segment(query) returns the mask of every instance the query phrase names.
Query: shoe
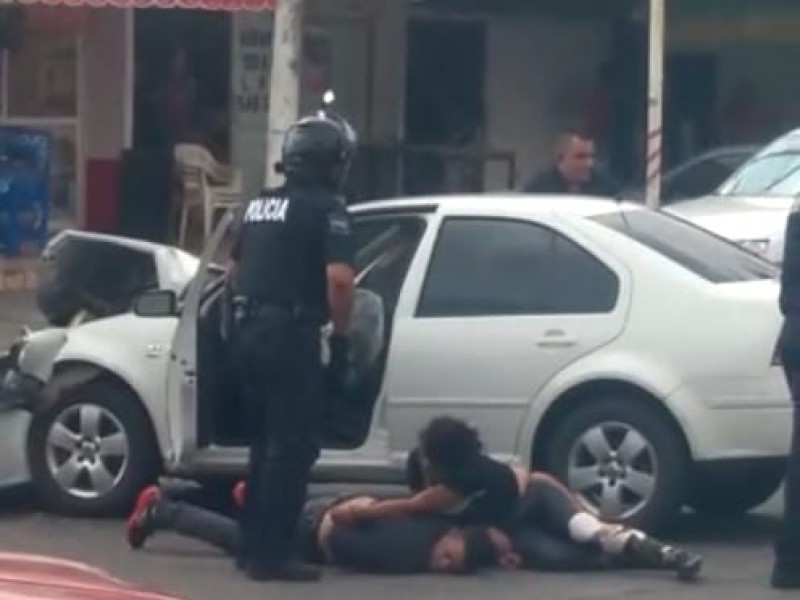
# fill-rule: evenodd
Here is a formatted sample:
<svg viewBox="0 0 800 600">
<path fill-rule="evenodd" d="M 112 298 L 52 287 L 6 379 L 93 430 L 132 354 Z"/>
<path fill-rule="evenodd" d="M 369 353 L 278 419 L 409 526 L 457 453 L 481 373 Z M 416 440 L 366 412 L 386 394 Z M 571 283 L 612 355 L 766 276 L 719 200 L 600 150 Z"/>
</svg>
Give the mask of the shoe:
<svg viewBox="0 0 800 600">
<path fill-rule="evenodd" d="M 246 486 L 245 481 L 240 481 L 235 484 L 232 493 L 234 502 L 237 509 L 241 509 L 244 505 L 245 499 L 245 494 Z"/>
<path fill-rule="evenodd" d="M 680 581 L 687 582 L 694 581 L 698 578 L 703 565 L 703 558 L 698 554 L 687 550 L 666 545 L 650 537 L 637 535 L 630 538 L 625 549 L 625 555 L 632 560 L 635 566 L 657 569 L 664 569 L 674 571 Z"/>
<path fill-rule="evenodd" d="M 262 582 L 271 581 L 278 581 L 300 583 L 311 583 L 320 581 L 322 577 L 322 573 L 319 569 L 297 562 L 291 562 L 279 567 L 271 567 L 267 568 L 250 565 L 246 568 L 246 573 L 249 579 Z"/>
<path fill-rule="evenodd" d="M 685 582 L 692 582 L 697 580 L 702 569 L 703 565 L 703 557 L 696 553 L 687 550 L 668 547 L 664 549 L 666 554 L 665 561 L 675 569 L 678 580 Z"/>
<path fill-rule="evenodd" d="M 157 486 L 153 485 L 144 489 L 138 496 L 133 510 L 127 521 L 126 530 L 127 541 L 133 550 L 140 549 L 144 544 L 149 536 L 155 531 L 154 514 L 155 507 L 162 498 L 161 489 Z"/>
</svg>

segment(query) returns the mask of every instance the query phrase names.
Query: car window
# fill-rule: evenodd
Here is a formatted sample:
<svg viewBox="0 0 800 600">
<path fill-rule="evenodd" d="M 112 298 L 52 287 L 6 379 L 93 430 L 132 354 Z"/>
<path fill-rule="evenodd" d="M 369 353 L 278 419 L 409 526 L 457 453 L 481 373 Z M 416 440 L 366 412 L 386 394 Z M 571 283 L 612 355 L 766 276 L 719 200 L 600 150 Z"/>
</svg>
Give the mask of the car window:
<svg viewBox="0 0 800 600">
<path fill-rule="evenodd" d="M 643 210 L 617 212 L 591 217 L 590 220 L 601 224 L 662 255 L 695 274 L 713 283 L 726 283 L 776 278 L 778 271 L 771 264 L 733 243 L 683 220 L 658 212 Z"/>
<path fill-rule="evenodd" d="M 689 166 L 664 182 L 663 204 L 667 205 L 682 199 L 699 197 L 711 193 L 732 173 L 735 168 L 723 162 L 717 157 L 710 157 Z"/>
<path fill-rule="evenodd" d="M 392 314 L 398 300 L 407 272 L 426 227 L 426 220 L 416 216 L 379 216 L 379 217 L 354 218 L 353 229 L 356 248 L 356 270 L 360 277 L 358 287 L 372 291 L 380 296 L 388 313 Z"/>
<path fill-rule="evenodd" d="M 440 230 L 417 311 L 418 317 L 447 317 L 602 313 L 612 311 L 618 298 L 619 282 L 614 272 L 592 255 L 572 241 L 550 229 L 522 221 L 505 219 L 451 218 L 445 220 Z"/>
</svg>

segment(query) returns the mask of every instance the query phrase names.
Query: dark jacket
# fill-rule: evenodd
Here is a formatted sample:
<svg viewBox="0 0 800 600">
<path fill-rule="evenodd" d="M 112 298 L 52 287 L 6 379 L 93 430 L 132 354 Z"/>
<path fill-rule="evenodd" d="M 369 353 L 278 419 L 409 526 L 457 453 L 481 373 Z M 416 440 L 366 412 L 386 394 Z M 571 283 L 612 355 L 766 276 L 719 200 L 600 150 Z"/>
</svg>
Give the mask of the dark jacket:
<svg viewBox="0 0 800 600">
<path fill-rule="evenodd" d="M 536 175 L 523 186 L 521 192 L 535 194 L 571 194 L 570 187 L 557 169 L 553 167 Z M 595 171 L 591 180 L 580 189 L 579 194 L 590 196 L 615 197 L 620 191 L 620 187 L 610 178 L 599 171 Z"/>
<path fill-rule="evenodd" d="M 790 214 L 787 221 L 781 279 L 780 308 L 785 318 L 781 338 L 780 346 L 783 363 L 794 368 L 800 368 L 800 212 L 796 207 Z"/>
</svg>

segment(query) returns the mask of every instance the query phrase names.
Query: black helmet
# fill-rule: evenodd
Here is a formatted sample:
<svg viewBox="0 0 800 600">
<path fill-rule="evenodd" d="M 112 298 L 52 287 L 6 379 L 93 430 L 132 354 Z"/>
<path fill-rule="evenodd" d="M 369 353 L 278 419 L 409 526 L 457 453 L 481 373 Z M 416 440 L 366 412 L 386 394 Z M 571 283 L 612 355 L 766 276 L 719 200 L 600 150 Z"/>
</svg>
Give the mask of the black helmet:
<svg viewBox="0 0 800 600">
<path fill-rule="evenodd" d="M 296 180 L 338 188 L 342 185 L 353 159 L 357 142 L 355 131 L 343 118 L 326 110 L 326 103 L 317 114 L 303 118 L 292 125 L 287 131 L 283 141 L 281 162 L 277 169 L 290 180 Z M 332 101 L 331 96 L 326 94 L 327 105 Z"/>
</svg>

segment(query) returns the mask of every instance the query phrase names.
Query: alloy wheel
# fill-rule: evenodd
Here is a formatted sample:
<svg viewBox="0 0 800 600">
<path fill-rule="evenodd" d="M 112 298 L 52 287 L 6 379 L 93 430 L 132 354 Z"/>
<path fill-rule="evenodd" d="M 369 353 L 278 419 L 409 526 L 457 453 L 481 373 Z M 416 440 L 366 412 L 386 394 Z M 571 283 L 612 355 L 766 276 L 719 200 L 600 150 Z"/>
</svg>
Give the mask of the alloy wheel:
<svg viewBox="0 0 800 600">
<path fill-rule="evenodd" d="M 579 436 L 569 452 L 567 471 L 568 485 L 579 497 L 588 510 L 603 517 L 616 520 L 624 520 L 637 513 L 650 501 L 656 490 L 658 471 L 658 461 L 654 448 L 642 434 L 630 425 L 618 422 L 604 422 L 589 429 Z"/>
<path fill-rule="evenodd" d="M 65 492 L 74 497 L 84 499 L 94 499 L 104 496 L 115 488 L 123 477 L 128 467 L 130 452 L 128 434 L 121 422 L 112 412 L 96 404 L 81 403 L 67 407 L 55 417 L 48 432 L 45 451 L 46 461 L 51 477 Z"/>
</svg>

